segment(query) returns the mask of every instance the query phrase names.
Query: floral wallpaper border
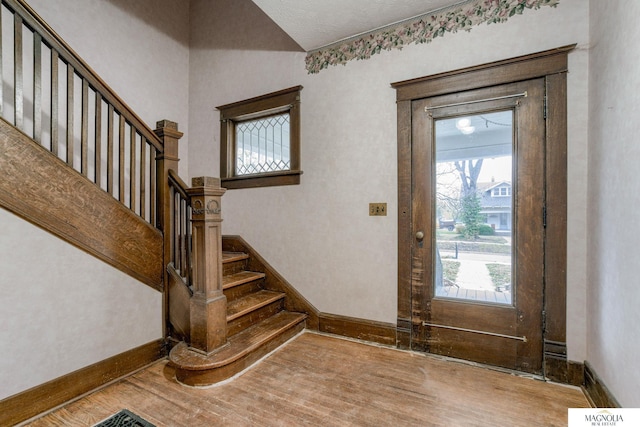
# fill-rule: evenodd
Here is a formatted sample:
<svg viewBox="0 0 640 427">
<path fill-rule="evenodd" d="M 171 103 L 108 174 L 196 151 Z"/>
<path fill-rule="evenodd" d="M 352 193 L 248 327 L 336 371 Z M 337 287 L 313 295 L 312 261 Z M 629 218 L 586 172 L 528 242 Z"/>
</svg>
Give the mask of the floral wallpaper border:
<svg viewBox="0 0 640 427">
<path fill-rule="evenodd" d="M 448 33 L 454 33 L 460 30 L 470 31 L 472 27 L 485 23 L 489 24 L 506 22 L 512 16 L 523 13 L 526 9 L 538 9 L 543 6 L 549 6 L 556 7 L 560 0 L 477 0 L 420 17 L 358 37 L 323 48 L 308 53 L 305 60 L 308 73 L 313 74 L 317 73 L 331 65 L 345 64 L 352 60 L 364 60 L 385 50 L 398 49 L 413 43 L 428 43 L 437 37 L 441 37 Z"/>
</svg>

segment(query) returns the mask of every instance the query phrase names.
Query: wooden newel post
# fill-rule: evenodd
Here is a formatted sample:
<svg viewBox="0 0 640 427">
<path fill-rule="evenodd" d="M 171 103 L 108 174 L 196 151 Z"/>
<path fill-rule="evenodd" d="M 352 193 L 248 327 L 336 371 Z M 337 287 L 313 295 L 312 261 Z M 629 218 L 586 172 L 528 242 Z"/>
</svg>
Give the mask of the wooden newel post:
<svg viewBox="0 0 640 427">
<path fill-rule="evenodd" d="M 157 203 L 158 210 L 157 215 L 157 225 L 163 232 L 169 229 L 171 202 L 169 195 L 168 173 L 172 168 L 177 174 L 179 159 L 178 155 L 179 147 L 178 143 L 183 134 L 178 129 L 178 123 L 167 120 L 163 120 L 156 123 L 156 128 L 154 132 L 160 139 L 163 145 L 163 152 L 157 155 L 156 175 L 157 189 L 158 194 Z M 165 238 L 169 237 L 169 233 L 165 233 Z"/>
<path fill-rule="evenodd" d="M 222 282 L 222 265 L 221 196 L 227 191 L 221 187 L 219 178 L 199 177 L 192 180 L 192 188 L 187 190 L 190 197 L 192 210 L 192 247 L 193 295 L 191 299 L 190 314 L 191 330 L 190 335 L 191 347 L 208 354 L 226 343 L 227 324 L 226 317 L 226 298 L 223 293 Z"/>
<path fill-rule="evenodd" d="M 157 198 L 156 205 L 156 226 L 163 232 L 164 240 L 164 247 L 163 264 L 164 278 L 163 282 L 164 290 L 163 314 L 165 319 L 163 327 L 165 338 L 169 335 L 168 327 L 169 323 L 168 314 L 168 275 L 166 267 L 171 261 L 171 249 L 172 247 L 170 227 L 171 217 L 171 200 L 169 184 L 169 171 L 173 169 L 177 174 L 178 170 L 179 159 L 178 155 L 179 149 L 179 140 L 184 134 L 178 131 L 178 123 L 167 120 L 161 120 L 156 123 L 156 128 L 154 132 L 161 140 L 163 147 L 163 151 L 156 156 L 156 168 L 155 173 L 156 177 L 155 181 Z"/>
</svg>

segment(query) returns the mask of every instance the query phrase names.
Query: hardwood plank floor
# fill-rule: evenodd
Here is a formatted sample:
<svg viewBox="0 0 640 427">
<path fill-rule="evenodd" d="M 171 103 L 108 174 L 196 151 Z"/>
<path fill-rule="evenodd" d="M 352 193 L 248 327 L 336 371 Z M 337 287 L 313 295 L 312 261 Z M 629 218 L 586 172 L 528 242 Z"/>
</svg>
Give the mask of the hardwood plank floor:
<svg viewBox="0 0 640 427">
<path fill-rule="evenodd" d="M 30 426 L 90 426 L 125 408 L 158 426 L 295 426 L 301 425 L 328 426 L 480 426 L 493 425 L 524 426 L 566 426 L 568 407 L 588 407 L 588 402 L 580 390 L 421 354 L 374 346 L 313 333 L 303 333 L 239 377 L 225 384 L 203 389 L 185 387 L 176 382 L 172 367 L 163 361 L 32 422 Z"/>
</svg>

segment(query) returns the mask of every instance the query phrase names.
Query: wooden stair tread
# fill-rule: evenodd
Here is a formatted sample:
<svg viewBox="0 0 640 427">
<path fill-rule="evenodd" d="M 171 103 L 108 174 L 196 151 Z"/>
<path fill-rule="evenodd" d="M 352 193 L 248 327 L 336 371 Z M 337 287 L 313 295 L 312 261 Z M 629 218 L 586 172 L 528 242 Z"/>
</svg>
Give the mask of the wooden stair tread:
<svg viewBox="0 0 640 427">
<path fill-rule="evenodd" d="M 284 298 L 285 294 L 283 293 L 265 290 L 261 290 L 238 299 L 234 301 L 229 302 L 227 306 L 227 322 L 231 321 L 243 315 L 274 302 Z"/>
<path fill-rule="evenodd" d="M 282 311 L 277 314 L 268 318 L 253 326 L 229 338 L 227 345 L 209 355 L 191 351 L 183 341 L 171 350 L 170 360 L 184 370 L 209 370 L 226 366 L 258 349 L 262 345 L 270 341 L 291 328 L 306 320 L 307 314 Z"/>
<path fill-rule="evenodd" d="M 249 271 L 242 271 L 240 272 L 223 276 L 223 289 L 227 289 L 256 280 L 264 278 L 266 274 L 262 273 Z"/>
<path fill-rule="evenodd" d="M 243 252 L 235 252 L 223 251 L 222 256 L 222 260 L 223 264 L 248 259 L 249 255 Z"/>
</svg>

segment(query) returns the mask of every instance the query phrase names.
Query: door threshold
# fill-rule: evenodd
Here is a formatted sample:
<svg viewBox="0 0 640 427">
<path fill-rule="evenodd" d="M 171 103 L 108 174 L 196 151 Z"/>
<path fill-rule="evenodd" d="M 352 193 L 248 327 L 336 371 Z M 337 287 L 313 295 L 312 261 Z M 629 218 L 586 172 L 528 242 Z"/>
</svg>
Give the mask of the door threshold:
<svg viewBox="0 0 640 427">
<path fill-rule="evenodd" d="M 553 382 L 543 375 L 537 374 L 529 373 L 503 367 L 495 366 L 478 362 L 446 356 L 430 353 L 414 352 L 416 353 L 442 360 L 481 368 L 504 373 L 519 377 L 548 382 Z"/>
</svg>

